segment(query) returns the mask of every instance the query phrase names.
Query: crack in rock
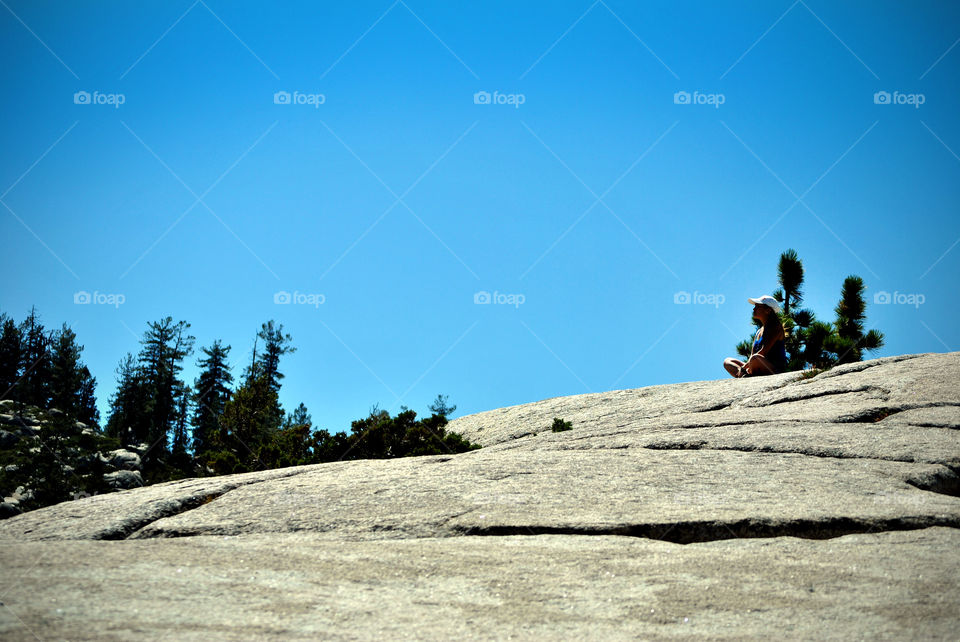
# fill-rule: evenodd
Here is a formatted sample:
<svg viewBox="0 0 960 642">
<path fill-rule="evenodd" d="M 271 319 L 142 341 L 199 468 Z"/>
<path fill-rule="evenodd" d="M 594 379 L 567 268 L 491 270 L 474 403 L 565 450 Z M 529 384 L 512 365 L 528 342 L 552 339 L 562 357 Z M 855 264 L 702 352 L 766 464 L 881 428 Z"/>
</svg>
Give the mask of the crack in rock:
<svg viewBox="0 0 960 642">
<path fill-rule="evenodd" d="M 121 527 L 104 533 L 97 539 L 108 540 L 117 540 L 128 539 L 141 529 L 158 520 L 177 515 L 202 506 L 225 494 L 237 487 L 229 487 L 210 493 L 199 494 L 180 500 L 173 500 L 161 509 L 161 514 L 125 524 Z"/>
<path fill-rule="evenodd" d="M 768 401 L 754 401 L 760 395 L 754 395 L 743 400 L 738 404 L 732 407 L 748 408 L 753 407 L 765 407 L 783 403 L 788 403 L 829 396 L 851 394 L 860 392 L 875 393 L 879 393 L 880 398 L 885 399 L 890 396 L 890 391 L 875 385 L 862 385 L 855 388 L 840 390 L 826 390 L 809 393 L 802 391 L 792 395 L 788 395 L 781 398 Z"/>
<path fill-rule="evenodd" d="M 818 458 L 867 460 L 912 463 L 918 463 L 915 459 L 902 457 L 874 457 L 847 452 L 837 447 L 822 447 L 816 452 L 770 446 L 754 446 L 738 445 L 734 446 L 712 445 L 706 439 L 697 441 L 671 441 L 655 442 L 635 447 L 653 450 L 701 450 L 724 451 L 765 454 L 793 454 Z M 906 482 L 920 489 L 953 496 L 960 496 L 960 466 L 953 466 L 947 463 L 939 463 L 947 470 L 939 473 L 935 480 L 908 478 Z"/>
<path fill-rule="evenodd" d="M 116 527 L 99 533 L 94 539 L 105 540 L 118 540 L 134 538 L 141 531 L 156 521 L 181 514 L 200 507 L 239 487 L 295 476 L 306 471 L 294 470 L 289 474 L 273 477 L 266 479 L 230 484 L 216 490 L 167 501 L 159 506 L 159 514 L 152 514 L 141 519 L 124 523 Z"/>
<path fill-rule="evenodd" d="M 557 534 L 566 535 L 614 535 L 643 538 L 680 544 L 702 543 L 721 540 L 786 537 L 822 540 L 848 535 L 922 529 L 937 526 L 960 528 L 960 516 L 912 516 L 883 519 L 860 519 L 845 517 L 775 521 L 759 519 L 746 519 L 728 522 L 720 521 L 696 521 L 669 523 L 626 524 L 603 526 L 556 526 L 532 524 L 524 525 L 459 525 L 452 527 L 457 534 L 463 536 L 503 536 Z"/>
<path fill-rule="evenodd" d="M 846 364 L 840 366 L 836 366 L 807 380 L 807 382 L 832 378 L 854 373 L 861 372 L 868 369 L 889 363 L 895 363 L 918 358 L 937 353 L 924 353 L 922 354 L 900 355 L 876 359 L 865 362 Z"/>
<path fill-rule="evenodd" d="M 843 415 L 834 420 L 837 423 L 875 423 L 894 415 L 910 410 L 929 408 L 948 407 L 955 407 L 960 405 L 952 402 L 926 402 L 928 403 L 904 404 L 893 406 L 882 406 L 874 408 L 867 408 L 848 415 Z"/>
<path fill-rule="evenodd" d="M 905 482 L 921 490 L 960 498 L 960 466 L 941 465 L 941 470 L 911 476 L 904 478 Z"/>
</svg>

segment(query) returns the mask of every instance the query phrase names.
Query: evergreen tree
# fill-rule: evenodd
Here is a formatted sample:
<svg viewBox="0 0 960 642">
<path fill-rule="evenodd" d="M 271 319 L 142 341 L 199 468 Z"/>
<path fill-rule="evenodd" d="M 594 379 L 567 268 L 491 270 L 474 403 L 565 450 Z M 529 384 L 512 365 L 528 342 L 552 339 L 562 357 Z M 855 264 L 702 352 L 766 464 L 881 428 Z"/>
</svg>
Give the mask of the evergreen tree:
<svg viewBox="0 0 960 642">
<path fill-rule="evenodd" d="M 825 369 L 831 367 L 835 361 L 835 356 L 830 354 L 827 349 L 828 341 L 833 333 L 833 328 L 831 324 L 818 321 L 814 321 L 807 330 L 805 334 L 805 341 L 802 356 L 803 362 L 817 369 Z"/>
<path fill-rule="evenodd" d="M 231 459 L 226 460 L 236 470 L 262 469 L 270 464 L 259 455 L 264 449 L 268 449 L 284 424 L 284 412 L 279 402 L 279 392 L 283 375 L 279 370 L 280 358 L 297 350 L 291 345 L 292 335 L 283 333 L 282 323 L 277 325 L 271 320 L 264 323 L 255 338 L 251 361 L 246 371 L 243 384 L 225 404 L 219 428 L 220 437 L 218 446 L 225 449 L 236 457 L 238 464 Z M 262 342 L 262 349 L 258 353 L 258 347 Z"/>
<path fill-rule="evenodd" d="M 450 406 L 447 404 L 447 395 L 438 394 L 436 398 L 428 408 L 433 414 L 446 418 L 456 410 L 456 405 Z"/>
<path fill-rule="evenodd" d="M 0 399 L 13 398 L 14 388 L 19 376 L 22 359 L 22 350 L 20 329 L 11 317 L 3 313 L 0 317 Z"/>
<path fill-rule="evenodd" d="M 827 340 L 827 348 L 837 356 L 836 363 L 861 362 L 863 350 L 874 350 L 882 347 L 884 335 L 875 329 L 863 334 L 866 306 L 863 296 L 865 286 L 860 276 L 850 275 L 844 281 L 841 293 L 841 298 L 836 307 L 835 333 Z"/>
<path fill-rule="evenodd" d="M 305 405 L 301 402 L 293 413 L 288 413 L 285 418 L 283 426 L 270 442 L 261 447 L 258 458 L 269 468 L 276 468 L 309 464 L 319 462 L 318 453 L 322 448 L 322 440 L 330 437 L 326 431 L 311 432 L 312 420 Z"/>
<path fill-rule="evenodd" d="M 80 354 L 83 347 L 76 344 L 76 334 L 64 323 L 60 330 L 51 334 L 50 400 L 51 407 L 56 408 L 74 418 L 78 418 L 81 404 L 82 370 L 83 366 L 80 360 Z"/>
<path fill-rule="evenodd" d="M 280 428 L 280 423 L 274 410 L 279 407 L 276 392 L 272 389 L 266 376 L 258 376 L 239 387 L 225 404 L 215 444 L 216 450 L 225 450 L 233 456 L 229 462 L 235 461 L 232 472 L 245 472 L 251 470 L 258 470 L 268 467 L 259 457 L 260 449 L 269 444 Z"/>
<path fill-rule="evenodd" d="M 306 426 L 309 428 L 312 424 L 312 419 L 305 405 L 301 402 L 293 413 L 287 413 L 285 418 L 283 427 L 286 429 L 298 426 Z"/>
<path fill-rule="evenodd" d="M 145 472 L 169 453 L 169 434 L 173 429 L 176 417 L 176 393 L 183 384 L 179 378 L 183 359 L 191 354 L 195 338 L 187 333 L 191 325 L 185 321 L 174 322 L 169 316 L 157 322 L 150 322 L 141 342 L 142 346 L 138 361 L 148 395 L 146 410 L 147 426 L 147 440 L 150 444 L 150 450 L 145 454 L 143 463 Z"/>
<path fill-rule="evenodd" d="M 783 304 L 783 314 L 789 317 L 791 309 L 802 302 L 803 267 L 802 262 L 794 249 L 789 249 L 781 254 L 778 265 L 778 279 L 781 289 L 773 296 Z"/>
<path fill-rule="evenodd" d="M 248 378 L 262 376 L 266 377 L 268 384 L 275 392 L 279 392 L 281 385 L 280 380 L 285 377 L 279 370 L 279 360 L 285 354 L 296 352 L 296 348 L 291 345 L 292 338 L 290 334 L 283 335 L 283 324 L 275 325 L 273 319 L 267 322 L 263 323 L 257 337 L 263 344 L 263 350 L 259 357 L 256 353 L 256 340 L 254 350 L 254 361 L 252 366 L 248 371 Z"/>
<path fill-rule="evenodd" d="M 194 456 L 199 460 L 203 459 L 212 446 L 211 442 L 216 436 L 225 405 L 231 395 L 230 386 L 234 380 L 228 364 L 230 346 L 223 346 L 218 339 L 211 346 L 200 349 L 206 357 L 200 359 L 197 365 L 202 371 L 194 385 L 194 403 L 192 445 Z"/>
<path fill-rule="evenodd" d="M 808 310 L 798 308 L 803 300 L 802 286 L 804 278 L 803 265 L 795 250 L 789 249 L 781 254 L 778 265 L 778 279 L 780 286 L 773 294 L 774 298 L 783 305 L 779 317 L 784 329 L 787 358 L 787 371 L 801 370 L 806 366 L 803 357 L 807 329 L 815 320 L 813 313 Z"/>
<path fill-rule="evenodd" d="M 128 353 L 117 367 L 117 389 L 110 401 L 111 413 L 108 419 L 105 431 L 107 435 L 119 439 L 122 445 L 135 445 L 145 442 L 147 438 L 147 424 L 146 413 L 147 397 L 144 379 L 132 354 Z"/>
<path fill-rule="evenodd" d="M 417 420 L 416 412 L 405 407 L 393 418 L 388 412 L 374 407 L 366 418 L 351 423 L 352 434 L 347 438 L 346 448 L 338 458 L 348 459 L 389 458 L 465 452 L 480 447 L 471 444 L 456 433 L 446 433 L 447 417 L 435 411 L 430 418 Z M 449 408 L 443 400 L 440 409 Z"/>
<path fill-rule="evenodd" d="M 92 375 L 86 366 L 81 366 L 80 373 L 79 410 L 76 418 L 81 422 L 89 426 L 99 429 L 100 415 L 95 396 L 96 380 Z"/>
<path fill-rule="evenodd" d="M 173 425 L 171 449 L 171 454 L 169 462 L 171 469 L 179 476 L 188 476 L 192 474 L 192 458 L 187 450 L 188 444 L 187 426 L 190 413 L 189 409 L 191 393 L 187 386 L 178 383 L 175 394 L 175 415 Z"/>
<path fill-rule="evenodd" d="M 58 414 L 50 421 L 41 423 L 39 432 L 34 438 L 26 437 L 20 440 L 17 446 L 22 464 L 17 467 L 24 474 L 16 481 L 33 491 L 33 499 L 21 508 L 31 509 L 46 506 L 67 500 L 74 485 L 71 454 L 76 450 L 75 446 L 76 438 L 72 426 L 73 420 L 69 419 L 66 414 Z"/>
<path fill-rule="evenodd" d="M 100 458 L 99 452 L 108 452 L 118 447 L 116 440 L 109 439 L 98 433 L 85 434 L 75 426 L 75 420 L 62 412 L 47 412 L 35 410 L 41 424 L 35 435 L 22 436 L 12 451 L 3 451 L 0 460 L 0 489 L 5 493 L 22 486 L 32 491 L 33 498 L 20 501 L 20 510 L 32 510 L 70 499 L 80 494 L 93 494 L 112 491 L 102 476 L 107 470 Z"/>
<path fill-rule="evenodd" d="M 19 391 L 17 398 L 21 404 L 32 405 L 41 408 L 47 408 L 49 403 L 50 359 L 49 339 L 37 314 L 35 307 L 32 307 L 29 315 L 20 326 L 20 332 L 22 339 L 22 346 L 20 368 L 21 377 L 17 387 Z"/>
</svg>

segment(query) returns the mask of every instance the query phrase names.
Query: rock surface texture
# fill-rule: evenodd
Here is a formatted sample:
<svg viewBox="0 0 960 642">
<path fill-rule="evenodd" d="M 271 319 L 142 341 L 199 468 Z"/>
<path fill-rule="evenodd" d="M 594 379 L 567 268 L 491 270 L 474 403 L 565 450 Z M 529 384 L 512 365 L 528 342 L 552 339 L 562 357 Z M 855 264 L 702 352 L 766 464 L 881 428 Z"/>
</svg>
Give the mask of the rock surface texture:
<svg viewBox="0 0 960 642">
<path fill-rule="evenodd" d="M 173 482 L 67 502 L 0 521 L 0 635 L 3 639 L 256 638 L 280 639 L 435 638 L 750 639 L 955 639 L 960 628 L 960 353 L 895 356 L 841 366 L 805 380 L 796 374 L 685 383 L 550 399 L 458 418 L 448 427 L 485 448 L 457 455 L 343 462 Z M 551 432 L 554 417 L 571 422 L 572 431 Z"/>
</svg>

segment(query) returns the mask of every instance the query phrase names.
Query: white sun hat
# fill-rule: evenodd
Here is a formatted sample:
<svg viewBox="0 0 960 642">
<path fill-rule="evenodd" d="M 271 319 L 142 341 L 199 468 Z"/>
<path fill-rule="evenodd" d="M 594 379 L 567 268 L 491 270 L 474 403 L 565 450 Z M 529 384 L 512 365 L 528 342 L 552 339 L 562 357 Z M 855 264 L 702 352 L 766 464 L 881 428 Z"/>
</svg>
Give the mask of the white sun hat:
<svg viewBox="0 0 960 642">
<path fill-rule="evenodd" d="M 755 298 L 748 298 L 748 301 L 753 304 L 760 304 L 765 305 L 773 309 L 775 313 L 780 313 L 780 305 L 775 298 L 769 295 L 765 295 Z"/>
</svg>

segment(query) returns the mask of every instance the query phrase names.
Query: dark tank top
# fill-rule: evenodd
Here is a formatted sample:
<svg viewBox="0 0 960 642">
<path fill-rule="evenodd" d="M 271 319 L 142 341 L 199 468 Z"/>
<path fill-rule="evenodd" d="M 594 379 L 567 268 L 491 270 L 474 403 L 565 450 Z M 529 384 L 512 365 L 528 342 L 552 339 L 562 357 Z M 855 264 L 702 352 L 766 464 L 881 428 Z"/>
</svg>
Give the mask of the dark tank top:
<svg viewBox="0 0 960 642">
<path fill-rule="evenodd" d="M 767 355 L 774 367 L 777 373 L 781 373 L 786 370 L 787 360 L 784 341 L 779 338 L 772 346 Z M 753 344 L 753 353 L 757 353 L 760 349 L 763 343 L 763 337 L 758 337 Z"/>
</svg>

